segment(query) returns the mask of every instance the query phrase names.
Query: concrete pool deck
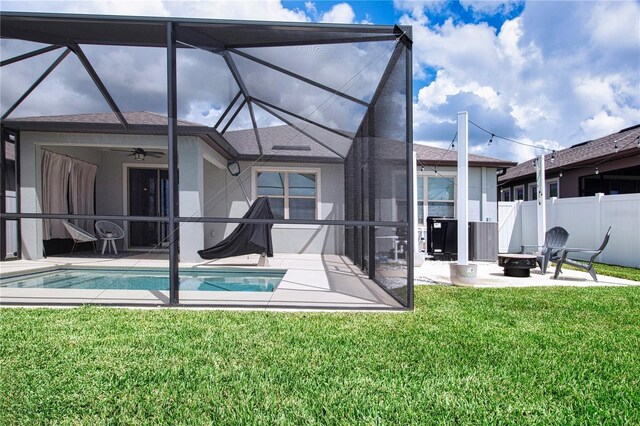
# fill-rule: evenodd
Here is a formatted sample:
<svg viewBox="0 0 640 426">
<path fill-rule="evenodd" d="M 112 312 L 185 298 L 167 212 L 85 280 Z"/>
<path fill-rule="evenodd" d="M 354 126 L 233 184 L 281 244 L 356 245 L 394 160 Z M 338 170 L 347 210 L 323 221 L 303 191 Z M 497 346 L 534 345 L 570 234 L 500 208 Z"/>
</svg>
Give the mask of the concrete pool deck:
<svg viewBox="0 0 640 426">
<path fill-rule="evenodd" d="M 180 291 L 180 303 L 185 306 L 207 305 L 225 307 L 249 307 L 255 309 L 277 309 L 284 308 L 379 310 L 402 309 L 400 304 L 364 274 L 345 257 L 336 255 L 280 254 L 269 259 L 270 268 L 256 268 L 258 256 L 247 256 L 197 263 L 181 263 L 179 268 L 200 270 L 233 269 L 246 269 L 253 271 L 264 269 L 287 270 L 284 278 L 274 292 Z M 0 286 L 0 305 L 73 305 L 93 303 L 110 305 L 131 304 L 139 306 L 166 306 L 168 302 L 168 291 L 130 290 L 57 289 L 35 288 L 5 288 Z M 54 257 L 35 261 L 21 260 L 0 263 L 0 280 L 12 276 L 58 269 L 63 267 L 112 269 L 117 270 L 153 268 L 168 268 L 167 254 L 151 255 L 125 253 L 117 257 L 78 257 Z"/>
</svg>

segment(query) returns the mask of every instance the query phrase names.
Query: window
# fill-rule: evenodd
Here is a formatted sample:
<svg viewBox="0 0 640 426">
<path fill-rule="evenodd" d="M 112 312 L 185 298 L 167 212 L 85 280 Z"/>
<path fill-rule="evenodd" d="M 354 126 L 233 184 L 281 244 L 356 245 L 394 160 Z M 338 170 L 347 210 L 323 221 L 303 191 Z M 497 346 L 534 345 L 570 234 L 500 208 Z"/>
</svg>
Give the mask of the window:
<svg viewBox="0 0 640 426">
<path fill-rule="evenodd" d="M 269 197 L 272 211 L 276 219 L 314 220 L 318 217 L 317 210 L 318 200 L 317 193 L 318 171 L 306 171 L 273 170 L 257 170 L 255 176 L 255 194 L 259 197 Z"/>
<path fill-rule="evenodd" d="M 455 217 L 455 202 L 454 177 L 430 176 L 422 175 L 417 177 L 417 189 L 418 219 L 419 223 L 426 227 L 426 217 Z"/>
<path fill-rule="evenodd" d="M 537 184 L 529 184 L 528 187 L 528 200 L 537 200 L 538 196 L 538 189 Z"/>
<path fill-rule="evenodd" d="M 546 187 L 547 198 L 558 197 L 559 197 L 559 180 L 558 178 L 547 181 L 546 183 L 547 189 Z"/>
<path fill-rule="evenodd" d="M 524 200 L 525 191 L 524 190 L 524 185 L 522 185 L 514 187 L 514 200 Z"/>
<path fill-rule="evenodd" d="M 500 190 L 501 197 L 501 201 L 511 201 L 511 193 L 510 188 L 504 188 Z"/>
</svg>

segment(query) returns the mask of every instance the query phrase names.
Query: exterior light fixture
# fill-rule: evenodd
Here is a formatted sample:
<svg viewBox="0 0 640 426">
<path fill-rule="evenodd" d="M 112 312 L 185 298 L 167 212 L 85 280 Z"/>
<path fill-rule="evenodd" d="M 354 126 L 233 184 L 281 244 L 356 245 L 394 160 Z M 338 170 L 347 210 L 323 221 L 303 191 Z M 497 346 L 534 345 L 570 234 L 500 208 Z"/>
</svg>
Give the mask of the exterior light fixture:
<svg viewBox="0 0 640 426">
<path fill-rule="evenodd" d="M 237 177 L 240 173 L 241 172 L 239 163 L 234 160 L 232 160 L 227 163 L 227 168 L 229 172 L 232 176 Z"/>
</svg>

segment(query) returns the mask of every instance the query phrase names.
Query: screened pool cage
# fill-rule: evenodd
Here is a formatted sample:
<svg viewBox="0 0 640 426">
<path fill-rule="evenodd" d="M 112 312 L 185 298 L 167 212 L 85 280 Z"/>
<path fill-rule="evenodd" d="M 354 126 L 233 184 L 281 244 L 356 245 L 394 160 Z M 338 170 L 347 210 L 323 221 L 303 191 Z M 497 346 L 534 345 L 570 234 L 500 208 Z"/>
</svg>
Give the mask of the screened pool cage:
<svg viewBox="0 0 640 426">
<path fill-rule="evenodd" d="M 356 271 L 382 288 L 404 308 L 413 308 L 412 70 L 411 27 L 209 20 L 193 19 L 10 13 L 2 12 L 0 21 L 2 89 L 2 259 L 40 257 L 43 223 L 69 220 L 91 232 L 94 221 L 106 220 L 119 224 L 130 237 L 139 228 L 153 228 L 158 235 L 148 251 L 164 249 L 169 261 L 169 288 L 167 304 L 181 305 L 180 263 L 219 238 L 241 223 L 274 223 L 274 251 L 346 256 Z M 43 210 L 42 171 L 42 152 L 49 150 L 71 157 L 98 158 L 92 214 Z M 133 211 L 135 186 L 114 193 L 106 183 L 109 167 L 125 181 L 133 179 L 126 162 L 158 164 L 157 191 L 163 205 L 153 211 Z M 257 196 L 269 196 L 275 219 L 242 219 L 247 207 Z M 144 154 L 155 150 L 158 159 Z"/>
</svg>

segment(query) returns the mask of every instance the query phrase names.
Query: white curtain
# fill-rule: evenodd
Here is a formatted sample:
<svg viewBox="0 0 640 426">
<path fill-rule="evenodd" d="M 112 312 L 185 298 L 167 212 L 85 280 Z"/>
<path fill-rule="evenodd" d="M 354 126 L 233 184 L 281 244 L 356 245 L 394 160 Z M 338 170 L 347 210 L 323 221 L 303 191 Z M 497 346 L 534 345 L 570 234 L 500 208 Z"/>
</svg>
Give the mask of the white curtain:
<svg viewBox="0 0 640 426">
<path fill-rule="evenodd" d="M 71 214 L 95 214 L 94 203 L 94 186 L 97 169 L 97 165 L 74 159 L 72 159 L 70 171 L 69 188 L 69 208 Z M 94 233 L 93 224 L 94 220 L 86 220 L 80 219 L 72 221 L 77 225 L 92 234 Z"/>
<path fill-rule="evenodd" d="M 44 150 L 42 160 L 42 210 L 44 214 L 49 213 L 68 214 L 68 203 L 67 199 L 69 178 L 69 173 L 72 162 L 72 158 Z M 54 238 L 67 238 L 68 236 L 61 220 L 55 220 L 43 219 L 43 239 L 48 240 Z"/>
</svg>

